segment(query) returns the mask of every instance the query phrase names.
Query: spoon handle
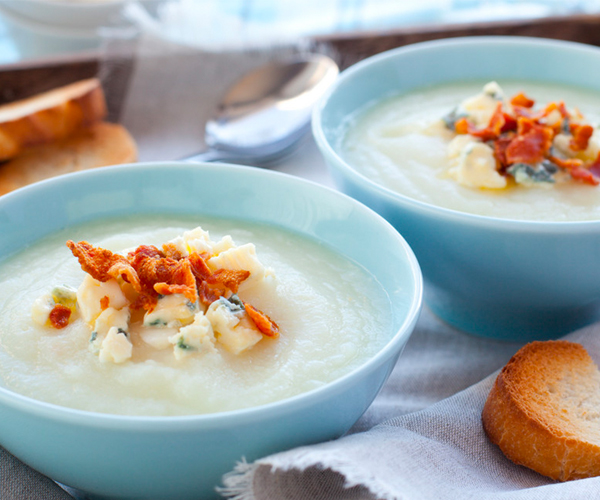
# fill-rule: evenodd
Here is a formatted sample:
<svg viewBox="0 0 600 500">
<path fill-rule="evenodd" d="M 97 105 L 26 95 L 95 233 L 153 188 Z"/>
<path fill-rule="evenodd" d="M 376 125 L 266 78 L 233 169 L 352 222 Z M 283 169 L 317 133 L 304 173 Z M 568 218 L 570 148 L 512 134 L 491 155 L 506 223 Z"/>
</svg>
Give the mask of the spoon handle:
<svg viewBox="0 0 600 500">
<path fill-rule="evenodd" d="M 226 151 L 222 151 L 215 149 L 209 149 L 205 151 L 182 159 L 185 161 L 192 162 L 214 162 L 230 160 L 234 160 L 238 157 Z"/>
</svg>

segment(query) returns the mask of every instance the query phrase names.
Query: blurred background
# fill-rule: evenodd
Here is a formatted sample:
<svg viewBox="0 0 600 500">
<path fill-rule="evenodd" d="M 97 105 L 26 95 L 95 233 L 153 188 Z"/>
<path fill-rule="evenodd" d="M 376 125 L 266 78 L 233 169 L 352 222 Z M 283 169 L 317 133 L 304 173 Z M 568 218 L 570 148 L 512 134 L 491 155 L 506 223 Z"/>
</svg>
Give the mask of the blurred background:
<svg viewBox="0 0 600 500">
<path fill-rule="evenodd" d="M 346 36 L 361 33 L 378 33 L 410 29 L 432 30 L 439 26 L 502 22 L 525 22 L 554 17 L 582 16 L 600 14 L 600 0 L 300 0 L 142 0 L 129 2 L 120 0 L 0 0 L 0 64 L 4 64 L 65 54 L 99 50 L 107 40 L 135 38 L 142 32 L 150 32 L 170 41 L 207 50 L 247 49 L 293 43 L 308 37 Z"/>
<path fill-rule="evenodd" d="M 225 90 L 246 72 L 266 62 L 309 52 L 327 54 L 343 69 L 367 57 L 399 46 L 428 40 L 462 36 L 499 35 L 519 35 L 569 40 L 600 46 L 600 0 L 0 0 L 0 104 L 23 98 L 85 78 L 99 77 L 105 94 L 109 111 L 108 120 L 125 126 L 137 143 L 139 160 L 181 160 L 206 148 L 204 130 Z M 292 162 L 281 166 L 291 172 L 315 171 L 314 179 L 329 182 L 322 160 L 312 139 L 308 138 Z"/>
</svg>

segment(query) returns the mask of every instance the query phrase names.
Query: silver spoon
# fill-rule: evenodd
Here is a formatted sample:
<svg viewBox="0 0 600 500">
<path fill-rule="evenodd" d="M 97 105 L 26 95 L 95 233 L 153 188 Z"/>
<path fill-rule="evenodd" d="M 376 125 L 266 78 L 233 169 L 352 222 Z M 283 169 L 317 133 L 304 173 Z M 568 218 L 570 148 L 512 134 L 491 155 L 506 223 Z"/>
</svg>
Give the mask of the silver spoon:
<svg viewBox="0 0 600 500">
<path fill-rule="evenodd" d="M 327 56 L 315 54 L 308 56 L 300 56 L 288 62 L 273 62 L 260 67 L 245 75 L 228 89 L 218 106 L 214 117 L 206 123 L 205 140 L 208 150 L 187 158 L 188 161 L 227 161 L 257 165 L 273 161 L 289 153 L 309 128 L 312 107 L 335 80 L 339 72 L 337 64 Z"/>
</svg>

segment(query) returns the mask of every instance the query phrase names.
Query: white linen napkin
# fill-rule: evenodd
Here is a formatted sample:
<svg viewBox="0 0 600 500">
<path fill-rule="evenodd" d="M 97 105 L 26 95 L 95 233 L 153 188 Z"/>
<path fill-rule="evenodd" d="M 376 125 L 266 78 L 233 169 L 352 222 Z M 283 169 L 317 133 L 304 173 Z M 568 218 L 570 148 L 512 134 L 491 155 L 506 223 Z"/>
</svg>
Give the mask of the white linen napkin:
<svg viewBox="0 0 600 500">
<path fill-rule="evenodd" d="M 359 499 L 398 500 L 447 499 L 475 500 L 600 499 L 600 477 L 562 483 L 553 481 L 524 467 L 513 464 L 487 438 L 481 425 L 481 411 L 498 371 L 467 389 L 424 410 L 389 419 L 367 431 L 350 435 L 335 441 L 296 449 L 267 457 L 250 464 L 242 462 L 224 478 L 223 496 L 237 500 L 285 500 L 324 499 L 348 500 Z M 594 325 L 565 337 L 585 346 L 597 363 L 600 358 L 600 325 Z"/>
</svg>

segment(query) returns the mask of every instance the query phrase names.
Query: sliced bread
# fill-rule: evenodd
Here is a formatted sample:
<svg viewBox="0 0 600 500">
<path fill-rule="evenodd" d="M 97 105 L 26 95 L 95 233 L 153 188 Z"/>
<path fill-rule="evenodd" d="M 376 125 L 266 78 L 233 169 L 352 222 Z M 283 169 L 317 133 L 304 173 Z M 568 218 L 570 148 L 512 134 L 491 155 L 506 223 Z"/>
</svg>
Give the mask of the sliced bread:
<svg viewBox="0 0 600 500">
<path fill-rule="evenodd" d="M 83 80 L 24 99 L 6 104 L 0 106 L 0 161 L 9 159 L 16 156 L 29 146 L 63 139 L 71 135 L 80 129 L 100 121 L 106 116 L 107 110 L 103 91 L 98 78 Z"/>
<path fill-rule="evenodd" d="M 0 165 L 0 195 L 29 184 L 54 176 L 103 166 L 135 162 L 137 157 L 137 149 L 134 140 L 125 128 L 120 125 L 105 122 L 101 122 L 79 130 L 67 138 L 46 144 L 30 147 L 25 150 L 16 158 Z"/>
<path fill-rule="evenodd" d="M 482 417 L 484 429 L 490 440 L 499 447 L 505 455 L 515 463 L 528 467 L 550 478 L 563 481 L 600 475 L 600 372 L 588 353 L 581 345 L 565 341 L 532 342 L 519 350 L 499 374 L 484 406 Z"/>
</svg>

